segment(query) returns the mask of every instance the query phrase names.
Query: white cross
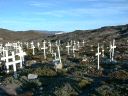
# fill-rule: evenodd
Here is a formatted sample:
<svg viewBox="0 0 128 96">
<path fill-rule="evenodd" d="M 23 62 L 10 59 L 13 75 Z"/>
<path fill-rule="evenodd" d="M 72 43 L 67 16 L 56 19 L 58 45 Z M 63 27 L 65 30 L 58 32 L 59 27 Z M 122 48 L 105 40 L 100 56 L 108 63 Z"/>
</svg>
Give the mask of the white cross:
<svg viewBox="0 0 128 96">
<path fill-rule="evenodd" d="M 16 49 L 18 45 L 17 43 L 13 43 L 13 45 L 11 45 L 15 48 L 13 49 Z"/>
<path fill-rule="evenodd" d="M 113 44 L 111 48 L 112 48 L 112 60 L 113 62 L 114 54 L 114 50 L 116 47 L 115 42 L 115 38 L 113 41 Z"/>
<path fill-rule="evenodd" d="M 2 49 L 2 56 L 5 57 L 6 55 L 6 51 L 4 47 Z"/>
<path fill-rule="evenodd" d="M 11 62 L 13 65 L 13 69 L 15 73 L 16 71 L 16 62 L 14 52 L 13 50 L 12 55 L 12 61 L 14 62 Z M 9 65 L 10 62 L 9 62 L 5 63 Z"/>
<path fill-rule="evenodd" d="M 78 40 L 77 44 L 78 50 L 80 48 L 80 44 Z"/>
<path fill-rule="evenodd" d="M 44 55 L 44 59 L 46 59 L 46 49 L 47 49 L 46 45 L 46 41 L 44 40 L 43 44 L 43 48 L 40 49 L 43 49 L 44 53 L 43 51 Z"/>
<path fill-rule="evenodd" d="M 13 43 L 14 51 L 15 49 L 16 53 L 18 53 L 19 49 L 20 44 L 19 46 L 17 43 Z"/>
<path fill-rule="evenodd" d="M 54 54 L 53 49 L 51 52 L 53 58 Z"/>
<path fill-rule="evenodd" d="M 49 50 L 50 54 L 52 52 L 51 49 L 52 51 L 51 47 L 52 45 L 50 41 L 48 42 L 49 44 Z"/>
<path fill-rule="evenodd" d="M 40 43 L 38 41 L 37 46 L 39 50 L 40 48 Z"/>
<path fill-rule="evenodd" d="M 35 54 L 35 47 L 33 41 L 31 43 L 31 48 L 33 52 L 32 53 L 34 56 Z"/>
<path fill-rule="evenodd" d="M 73 51 L 73 55 L 75 58 L 75 53 L 76 49 L 74 45 L 73 46 L 72 51 Z"/>
<path fill-rule="evenodd" d="M 32 40 L 31 45 L 34 45 L 34 42 Z"/>
<path fill-rule="evenodd" d="M 112 60 L 112 45 L 110 41 L 109 49 L 110 47 L 109 53 L 110 51 L 110 60 Z"/>
<path fill-rule="evenodd" d="M 73 45 L 76 46 L 76 42 L 74 41 Z"/>
<path fill-rule="evenodd" d="M 68 56 L 70 53 L 70 47 L 72 46 L 69 45 L 69 41 L 66 47 L 68 51 Z"/>
<path fill-rule="evenodd" d="M 61 45 L 60 42 L 60 40 L 58 41 L 59 45 Z"/>
<path fill-rule="evenodd" d="M 60 45 L 60 40 L 56 41 L 55 45 L 57 46 Z"/>
<path fill-rule="evenodd" d="M 114 49 L 116 48 L 115 44 L 115 40 L 114 39 L 112 44 L 110 41 L 110 51 L 109 49 L 110 53 L 110 60 L 113 61 L 114 59 L 113 60 L 114 56 Z"/>
<path fill-rule="evenodd" d="M 24 56 L 27 55 L 26 52 L 25 53 L 21 47 L 19 47 L 19 53 L 16 53 L 16 55 L 17 55 L 21 58 L 19 59 L 23 61 L 20 63 L 20 68 L 22 68 L 22 64 L 24 63 Z"/>
<path fill-rule="evenodd" d="M 3 44 L 0 44 L 0 55 L 2 52 Z"/>
<path fill-rule="evenodd" d="M 28 50 L 29 46 L 28 42 L 25 42 L 26 47 Z"/>
<path fill-rule="evenodd" d="M 56 47 L 58 44 L 57 40 L 55 43 Z"/>
<path fill-rule="evenodd" d="M 104 57 L 104 53 L 105 49 L 104 51 L 104 46 L 100 47 L 102 48 L 102 57 Z"/>
<path fill-rule="evenodd" d="M 57 48 L 58 50 L 58 58 L 57 58 L 54 60 L 53 61 L 55 64 L 55 68 L 57 72 L 57 69 L 62 69 L 63 65 L 62 64 L 60 53 L 60 49 L 58 44 Z"/>
<path fill-rule="evenodd" d="M 62 63 L 61 60 L 60 52 L 60 48 L 61 47 L 57 46 L 58 52 L 60 63 Z"/>
<path fill-rule="evenodd" d="M 10 48 L 11 50 L 12 44 L 8 42 L 8 43 L 5 44 L 5 47 L 8 51 Z"/>
<path fill-rule="evenodd" d="M 5 61 L 5 64 L 7 69 L 7 73 L 9 73 L 9 66 L 12 65 L 13 65 L 13 71 L 16 72 L 16 64 L 21 62 L 21 60 L 16 61 L 15 58 L 14 51 L 11 52 L 12 55 L 10 56 L 9 57 L 8 50 L 5 51 L 6 55 L 5 57 L 1 57 L 1 60 Z M 12 59 L 11 63 L 10 61 L 9 63 L 9 59 Z"/>
<path fill-rule="evenodd" d="M 3 46 L 3 57 L 2 55 L 1 60 L 8 62 L 8 50 L 5 50 Z"/>
<path fill-rule="evenodd" d="M 98 45 L 97 51 L 98 51 L 96 54 L 96 55 L 98 58 L 98 64 L 97 68 L 99 71 L 99 57 L 101 54 L 101 52 L 99 52 L 99 42 Z"/>
<path fill-rule="evenodd" d="M 55 61 L 57 59 L 56 52 L 54 52 L 53 54 L 54 56 Z"/>
<path fill-rule="evenodd" d="M 19 46 L 23 47 L 23 43 L 18 41 L 17 44 L 17 46 Z"/>
<path fill-rule="evenodd" d="M 85 45 L 85 41 L 83 39 L 82 45 L 83 43 L 83 47 Z"/>
<path fill-rule="evenodd" d="M 94 51 L 93 46 L 92 44 L 91 47 L 91 51 Z"/>
<path fill-rule="evenodd" d="M 71 39 L 70 43 L 72 47 L 73 44 L 73 41 Z"/>
</svg>

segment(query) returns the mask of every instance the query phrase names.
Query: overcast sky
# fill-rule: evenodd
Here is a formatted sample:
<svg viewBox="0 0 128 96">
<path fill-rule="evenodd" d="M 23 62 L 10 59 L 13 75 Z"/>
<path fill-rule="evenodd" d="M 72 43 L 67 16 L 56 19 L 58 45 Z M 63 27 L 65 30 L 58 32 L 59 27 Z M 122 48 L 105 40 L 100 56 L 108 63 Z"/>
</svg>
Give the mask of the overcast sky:
<svg viewBox="0 0 128 96">
<path fill-rule="evenodd" d="M 128 0 L 0 0 L 0 28 L 4 28 L 12 30 L 31 30 L 29 29 L 38 30 L 49 30 L 58 31 L 56 30 L 63 31 L 68 31 L 92 29 L 98 28 L 104 26 L 116 25 L 127 24 L 128 22 Z"/>
</svg>

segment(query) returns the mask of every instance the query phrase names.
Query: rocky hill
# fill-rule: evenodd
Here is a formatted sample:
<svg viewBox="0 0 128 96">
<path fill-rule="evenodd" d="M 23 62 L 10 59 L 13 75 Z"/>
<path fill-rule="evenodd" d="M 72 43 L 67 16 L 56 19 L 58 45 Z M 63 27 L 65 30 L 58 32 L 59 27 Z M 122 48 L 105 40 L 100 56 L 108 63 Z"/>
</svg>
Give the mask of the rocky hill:
<svg viewBox="0 0 128 96">
<path fill-rule="evenodd" d="M 113 39 L 120 40 L 127 40 L 128 38 L 128 24 L 124 25 L 114 26 L 108 26 L 97 29 L 91 30 L 76 30 L 76 31 L 63 34 L 62 34 L 55 36 L 51 36 L 50 38 L 51 40 L 55 40 L 59 39 L 63 41 L 63 42 L 71 40 L 78 40 L 80 41 L 84 39 L 85 40 L 89 42 L 93 41 L 100 42 L 107 42 Z"/>
<path fill-rule="evenodd" d="M 46 37 L 50 35 L 53 33 L 42 32 L 33 30 L 23 31 L 13 31 L 5 29 L 2 29 L 1 27 L 0 32 L 0 41 L 17 41 L 17 40 L 21 41 L 25 41 L 38 40 L 42 40 L 44 38 L 48 38 Z"/>
<path fill-rule="evenodd" d="M 5 29 L 0 29 L 0 40 L 6 41 L 5 40 L 11 41 L 10 40 L 12 41 L 17 40 L 29 41 L 34 40 L 44 40 L 42 39 L 54 40 L 54 41 L 59 39 L 63 42 L 71 40 L 78 40 L 80 41 L 84 39 L 85 40 L 89 42 L 94 42 L 92 41 L 99 42 L 107 42 L 113 39 L 120 40 L 127 40 L 128 38 L 128 24 L 124 25 L 114 26 L 109 26 L 98 28 L 100 29 L 86 30 L 78 30 L 71 32 L 66 33 L 62 34 L 54 35 L 52 34 L 56 32 L 51 33 L 53 32 L 46 32 L 48 31 L 41 32 L 37 30 L 21 31 L 15 32 L 17 31 L 12 31 Z"/>
</svg>

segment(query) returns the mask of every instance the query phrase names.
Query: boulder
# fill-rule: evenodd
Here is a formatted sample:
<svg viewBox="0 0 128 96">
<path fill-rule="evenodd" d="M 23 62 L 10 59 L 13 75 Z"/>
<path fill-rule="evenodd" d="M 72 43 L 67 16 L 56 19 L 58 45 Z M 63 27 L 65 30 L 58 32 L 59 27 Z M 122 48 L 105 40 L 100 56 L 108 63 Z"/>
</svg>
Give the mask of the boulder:
<svg viewBox="0 0 128 96">
<path fill-rule="evenodd" d="M 28 79 L 30 80 L 37 79 L 38 75 L 34 74 L 28 74 Z"/>
</svg>

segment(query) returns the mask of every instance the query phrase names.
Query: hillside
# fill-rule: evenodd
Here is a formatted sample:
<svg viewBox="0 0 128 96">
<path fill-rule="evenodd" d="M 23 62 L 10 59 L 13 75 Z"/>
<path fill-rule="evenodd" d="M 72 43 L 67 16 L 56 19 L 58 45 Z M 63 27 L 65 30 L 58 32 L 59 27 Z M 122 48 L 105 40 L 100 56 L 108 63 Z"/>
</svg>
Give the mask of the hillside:
<svg viewBox="0 0 128 96">
<path fill-rule="evenodd" d="M 40 32 L 32 30 L 26 31 L 13 31 L 5 29 L 0 29 L 0 35 L 1 41 L 18 41 L 16 40 L 23 41 L 38 40 L 40 40 L 44 38 L 45 38 L 51 34 L 52 33 Z"/>
<path fill-rule="evenodd" d="M 66 33 L 55 35 L 52 34 L 47 31 L 32 30 L 26 31 L 12 31 L 4 29 L 0 29 L 0 35 L 1 41 L 6 41 L 19 40 L 26 41 L 37 40 L 41 40 L 45 39 L 53 41 L 57 40 L 61 40 L 61 46 L 56 47 L 56 43 L 50 43 L 52 44 L 51 48 L 52 52 L 50 52 L 50 46 L 45 47 L 45 45 L 35 46 L 35 49 L 30 47 L 23 47 L 22 53 L 26 52 L 28 54 L 24 58 L 23 64 L 23 68 L 20 69 L 20 67 L 18 64 L 21 64 L 21 60 L 16 60 L 23 54 L 18 55 L 14 55 L 20 47 L 16 47 L 12 45 L 12 47 L 9 46 L 10 50 L 8 52 L 3 50 L 4 51 L 0 53 L 12 53 L 14 54 L 7 54 L 10 56 L 5 55 L 6 57 L 2 54 L 0 58 L 10 58 L 7 63 L 7 60 L 1 62 L 0 70 L 0 96 L 43 96 L 41 95 L 48 96 L 128 96 L 128 56 L 128 23 L 127 25 L 113 26 L 102 27 L 102 28 L 91 30 L 77 30 L 73 32 Z M 76 47 L 77 50 L 73 51 L 75 44 L 71 46 L 68 55 L 67 48 L 64 46 L 67 45 L 67 41 L 75 40 L 79 41 L 85 40 L 87 42 L 83 45 L 80 41 L 80 45 L 79 48 Z M 12 63 L 13 65 L 16 64 L 13 60 L 20 62 L 16 65 L 17 70 L 15 73 L 9 65 L 9 74 L 6 74 L 8 68 L 5 68 L 5 64 Z M 112 49 L 113 45 L 109 46 L 109 42 L 113 40 L 111 39 L 116 39 L 116 48 Z M 56 66 L 58 64 L 63 66 L 63 68 L 57 69 Z M 99 45 L 98 51 L 97 48 L 97 43 L 101 43 Z M 97 51 L 101 55 L 96 56 Z M 61 59 L 58 55 L 59 51 L 60 52 Z M 50 44 L 46 40 L 46 45 Z M 19 50 L 18 54 L 21 52 Z M 99 63 L 97 64 L 98 59 Z M 5 49 L 6 51 L 6 46 Z"/>
<path fill-rule="evenodd" d="M 60 40 L 63 42 L 71 40 L 87 40 L 85 41 L 90 42 L 92 43 L 93 41 L 98 42 L 107 42 L 113 39 L 114 37 L 117 40 L 127 40 L 128 38 L 128 24 L 124 25 L 114 26 L 109 26 L 98 28 L 100 29 L 86 30 L 78 30 L 71 32 L 63 34 L 56 35 L 52 35 L 56 32 L 47 31 L 41 32 L 37 30 L 21 31 L 13 31 L 5 29 L 0 29 L 0 40 L 7 41 L 21 40 L 26 41 L 37 40 L 41 40 L 45 39 L 52 40 L 54 41 L 59 39 Z"/>
<path fill-rule="evenodd" d="M 71 40 L 80 40 L 80 41 L 84 39 L 85 40 L 89 42 L 95 41 L 96 42 L 104 42 L 102 41 L 106 42 L 105 41 L 107 42 L 113 39 L 120 40 L 128 39 L 128 24 L 124 25 L 116 26 L 108 26 L 97 29 L 91 30 L 77 30 L 73 32 L 63 34 L 55 36 L 53 36 L 49 39 L 54 40 L 55 40 L 59 39 L 63 41 L 62 42 L 68 41 Z"/>
</svg>

